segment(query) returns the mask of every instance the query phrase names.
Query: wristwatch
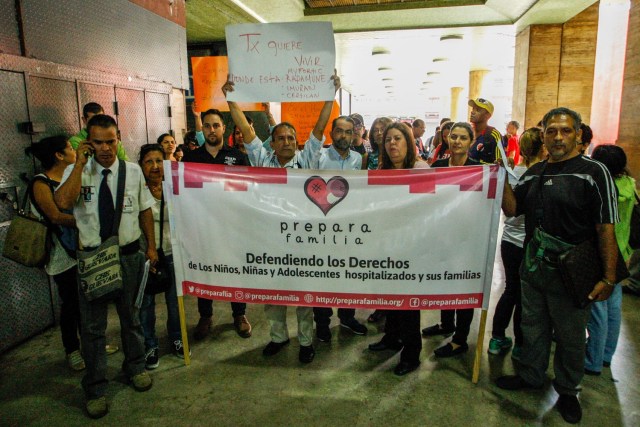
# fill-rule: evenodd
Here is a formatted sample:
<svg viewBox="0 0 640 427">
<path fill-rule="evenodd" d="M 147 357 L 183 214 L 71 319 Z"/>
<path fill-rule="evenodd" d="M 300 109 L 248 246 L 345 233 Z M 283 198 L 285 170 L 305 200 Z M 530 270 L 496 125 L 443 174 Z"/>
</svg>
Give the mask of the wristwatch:
<svg viewBox="0 0 640 427">
<path fill-rule="evenodd" d="M 607 285 L 613 287 L 616 285 L 605 278 L 602 278 L 601 281 L 605 283 Z"/>
</svg>

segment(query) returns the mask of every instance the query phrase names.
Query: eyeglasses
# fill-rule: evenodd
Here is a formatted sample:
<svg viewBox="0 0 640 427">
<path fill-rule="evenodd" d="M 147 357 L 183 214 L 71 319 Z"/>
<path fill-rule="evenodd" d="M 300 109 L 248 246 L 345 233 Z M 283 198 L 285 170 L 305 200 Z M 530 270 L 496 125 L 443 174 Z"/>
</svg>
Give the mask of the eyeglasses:
<svg viewBox="0 0 640 427">
<path fill-rule="evenodd" d="M 483 98 L 477 98 L 477 100 L 479 103 L 486 104 L 488 101 Z"/>
</svg>

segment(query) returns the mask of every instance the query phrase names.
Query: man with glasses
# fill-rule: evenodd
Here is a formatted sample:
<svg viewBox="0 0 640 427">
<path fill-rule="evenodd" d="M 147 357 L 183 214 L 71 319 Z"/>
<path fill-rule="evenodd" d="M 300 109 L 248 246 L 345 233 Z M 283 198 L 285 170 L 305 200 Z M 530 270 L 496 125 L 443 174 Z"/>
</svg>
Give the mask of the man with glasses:
<svg viewBox="0 0 640 427">
<path fill-rule="evenodd" d="M 493 127 L 488 125 L 488 121 L 491 117 L 494 111 L 494 105 L 489 101 L 482 98 L 477 98 L 468 101 L 468 105 L 472 108 L 470 115 L 470 121 L 473 125 L 476 139 L 469 149 L 469 158 L 484 164 L 493 164 L 499 156 L 499 151 L 498 144 L 502 144 L 502 137 L 499 131 Z"/>
<path fill-rule="evenodd" d="M 183 162 L 189 162 L 246 166 L 250 166 L 247 156 L 234 147 L 229 147 L 223 143 L 225 131 L 224 121 L 221 112 L 216 109 L 211 109 L 202 113 L 202 127 L 205 143 L 200 147 L 194 150 L 186 152 L 183 158 Z M 198 298 L 198 310 L 201 317 L 195 329 L 194 337 L 198 340 L 202 340 L 209 334 L 212 323 L 213 303 L 211 299 Z M 231 302 L 234 326 L 238 335 L 244 338 L 249 338 L 253 329 L 245 315 L 246 303 Z"/>
</svg>

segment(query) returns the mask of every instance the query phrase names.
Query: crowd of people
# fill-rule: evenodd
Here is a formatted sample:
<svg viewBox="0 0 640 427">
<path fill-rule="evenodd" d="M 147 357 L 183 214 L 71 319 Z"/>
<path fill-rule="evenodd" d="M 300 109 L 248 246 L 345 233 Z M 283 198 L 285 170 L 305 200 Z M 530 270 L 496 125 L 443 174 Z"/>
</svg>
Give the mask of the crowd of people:
<svg viewBox="0 0 640 427">
<path fill-rule="evenodd" d="M 105 336 L 109 301 L 89 301 L 80 287 L 75 252 L 95 250 L 110 236 L 115 217 L 119 217 L 118 233 L 123 291 L 114 298 L 119 318 L 124 356 L 123 369 L 136 390 L 145 391 L 153 385 L 148 371 L 160 366 L 154 294 L 145 294 L 139 307 L 135 301 L 146 258 L 154 271 L 160 259 L 171 275 L 171 286 L 164 293 L 167 309 L 167 334 L 175 356 L 185 357 L 180 329 L 167 207 L 162 192 L 163 160 L 263 167 L 342 170 L 459 167 L 497 163 L 512 164 L 519 181 L 513 186 L 506 184 L 502 204 L 506 218 L 500 249 L 505 271 L 505 289 L 496 307 L 488 353 L 498 356 L 511 351 L 517 375 L 499 377 L 497 387 L 511 390 L 541 387 L 545 381 L 552 340 L 556 342 L 553 385 L 560 396 L 557 406 L 566 422 L 578 422 L 582 414 L 577 395 L 583 374 L 597 375 L 612 362 L 620 328 L 622 292 L 614 274 L 617 254 L 628 260 L 632 251 L 628 244 L 631 212 L 635 201 L 635 181 L 627 174 L 625 152 L 617 146 L 597 146 L 590 158 L 585 155 L 591 132 L 576 112 L 565 108 L 551 109 L 538 127 L 528 128 L 518 137 L 519 122 L 508 122 L 505 137 L 488 123 L 495 109 L 490 101 L 480 98 L 469 101 L 470 123 L 443 119 L 432 138 L 424 138 L 426 124 L 421 118 L 407 124 L 384 117 L 375 118 L 367 132 L 362 115 L 339 116 L 331 122 L 330 141 L 325 141 L 324 132 L 329 123 L 333 102 L 327 100 L 302 150 L 294 125 L 275 122 L 268 103 L 264 105 L 269 124 L 269 138 L 263 142 L 257 135 L 252 121 L 235 102 L 227 101 L 234 128 L 226 141 L 224 116 L 216 109 L 199 112 L 196 103 L 192 107 L 197 129 L 187 133 L 181 146 L 169 132 L 158 136 L 156 143 L 141 146 L 137 164 L 130 162 L 118 135 L 116 122 L 96 102 L 84 105 L 82 121 L 86 126 L 78 135 L 47 137 L 29 149 L 40 161 L 43 171 L 32 180 L 30 198 L 39 215 L 47 220 L 54 231 L 50 259 L 45 269 L 57 285 L 62 302 L 60 330 L 68 364 L 73 370 L 87 370 L 82 380 L 88 416 L 98 418 L 106 415 L 106 355 L 109 349 Z M 402 352 L 393 373 L 403 376 L 419 368 L 423 337 L 452 336 L 451 341 L 433 351 L 437 358 L 451 357 L 466 353 L 474 309 L 441 310 L 440 323 L 421 329 L 419 310 L 375 310 L 366 320 L 373 323 L 386 319 L 383 339 L 368 346 L 371 352 Z M 574 307 L 557 270 L 558 254 L 588 238 L 596 238 L 601 251 L 603 277 L 589 296 L 595 303 L 583 309 Z M 296 307 L 299 361 L 308 364 L 315 358 L 314 333 L 319 342 L 331 342 L 331 308 Z M 287 307 L 267 304 L 263 307 L 270 327 L 270 340 L 263 350 L 263 356 L 272 357 L 291 341 L 286 320 Z M 193 332 L 196 340 L 207 338 L 212 325 L 213 305 L 210 299 L 197 298 L 199 320 Z M 233 323 L 238 336 L 246 338 L 253 336 L 245 303 L 231 302 Z M 356 319 L 354 309 L 337 308 L 340 326 L 356 335 L 367 335 L 367 326 Z M 113 212 L 119 191 L 125 192 L 121 212 Z M 226 82 L 222 89 L 225 96 L 235 88 L 232 82 Z M 515 343 L 506 333 L 512 318 Z M 340 88 L 339 76 L 331 77 L 336 91 Z M 499 146 L 503 147 L 508 159 L 501 159 Z M 124 175 L 124 190 L 119 185 L 120 175 Z M 590 335 L 585 345 L 585 328 Z"/>
</svg>

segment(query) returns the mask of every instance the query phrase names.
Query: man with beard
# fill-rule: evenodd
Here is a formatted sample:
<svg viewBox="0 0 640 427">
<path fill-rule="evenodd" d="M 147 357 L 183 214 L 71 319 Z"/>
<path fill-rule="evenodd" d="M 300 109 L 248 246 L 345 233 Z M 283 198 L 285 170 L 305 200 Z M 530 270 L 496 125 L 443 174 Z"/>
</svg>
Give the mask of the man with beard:
<svg viewBox="0 0 640 427">
<path fill-rule="evenodd" d="M 194 150 L 186 152 L 183 158 L 183 162 L 189 162 L 246 166 L 250 166 L 247 156 L 234 147 L 228 147 L 223 143 L 225 127 L 221 112 L 215 108 L 202 113 L 202 127 L 205 143 L 200 147 Z M 212 324 L 213 304 L 211 299 L 198 298 L 198 310 L 201 317 L 195 330 L 194 337 L 199 340 L 204 339 L 209 333 Z M 252 328 L 245 315 L 246 303 L 231 302 L 234 321 L 234 326 L 238 335 L 245 338 L 251 337 Z"/>
<path fill-rule="evenodd" d="M 314 169 L 347 170 L 359 170 L 362 166 L 362 156 L 357 152 L 350 149 L 354 133 L 355 123 L 353 119 L 347 116 L 341 116 L 333 120 L 331 134 L 332 144 L 327 148 L 322 148 L 318 162 L 310 166 Z M 328 307 L 314 307 L 314 319 L 316 323 L 316 335 L 319 341 L 324 342 L 330 342 L 332 335 L 330 328 L 330 321 L 333 314 L 333 309 Z M 338 311 L 338 316 L 340 320 L 340 326 L 358 335 L 364 335 L 368 332 L 367 328 L 355 319 L 355 309 L 340 308 Z"/>
</svg>

